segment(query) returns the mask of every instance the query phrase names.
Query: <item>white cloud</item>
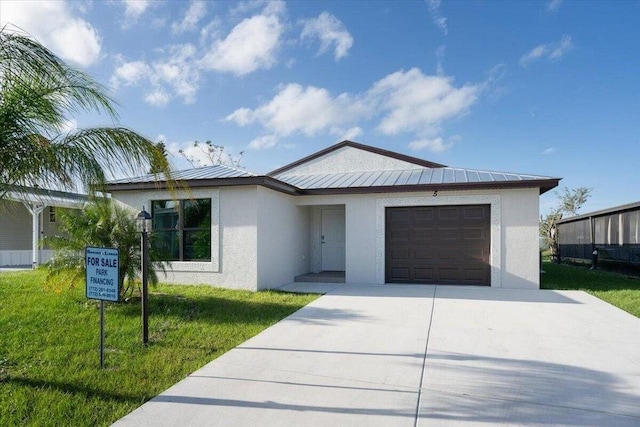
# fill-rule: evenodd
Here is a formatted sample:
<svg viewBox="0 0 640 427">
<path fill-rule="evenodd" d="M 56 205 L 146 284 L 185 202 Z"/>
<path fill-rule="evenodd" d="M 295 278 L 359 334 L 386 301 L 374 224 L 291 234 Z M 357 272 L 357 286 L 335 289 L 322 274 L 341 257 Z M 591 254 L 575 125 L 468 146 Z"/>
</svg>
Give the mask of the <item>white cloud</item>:
<svg viewBox="0 0 640 427">
<path fill-rule="evenodd" d="M 122 27 L 127 27 L 139 19 L 152 5 L 152 0 L 122 0 L 125 7 L 125 20 Z"/>
<path fill-rule="evenodd" d="M 444 75 L 444 68 L 443 64 L 445 56 L 446 49 L 446 45 L 440 45 L 436 50 L 436 61 L 437 59 L 436 71 L 437 75 Z"/>
<path fill-rule="evenodd" d="M 564 35 L 559 42 L 552 46 L 553 48 L 549 55 L 549 59 L 554 60 L 559 60 L 568 52 L 573 48 L 572 40 L 570 36 Z"/>
<path fill-rule="evenodd" d="M 257 15 L 244 20 L 234 27 L 225 39 L 219 39 L 214 42 L 209 51 L 202 60 L 202 67 L 221 72 L 229 72 L 240 76 L 248 74 L 259 69 L 269 69 L 276 61 L 276 54 L 283 28 L 279 18 L 275 15 Z"/>
<path fill-rule="evenodd" d="M 253 111 L 248 108 L 241 108 L 236 110 L 225 118 L 225 120 L 234 122 L 240 126 L 245 126 L 253 122 L 254 118 Z"/>
<path fill-rule="evenodd" d="M 256 124 L 262 127 L 266 133 L 280 137 L 302 134 L 311 136 L 323 133 L 340 136 L 344 139 L 353 139 L 364 134 L 360 122 L 373 120 L 377 121 L 377 129 L 388 136 L 412 132 L 416 137 L 412 148 L 427 147 L 434 151 L 445 150 L 453 144 L 453 139 L 437 141 L 445 121 L 464 115 L 476 103 L 481 93 L 486 92 L 492 84 L 493 72 L 483 83 L 455 86 L 453 77 L 424 75 L 419 69 L 414 68 L 406 72 L 400 71 L 393 73 L 374 83 L 369 90 L 359 94 L 344 93 L 334 96 L 327 89 L 310 86 L 305 87 L 294 83 L 281 86 L 273 98 L 254 109 L 240 108 L 227 115 L 225 120 L 240 126 Z"/>
<path fill-rule="evenodd" d="M 298 132 L 310 136 L 329 130 L 334 127 L 351 123 L 357 118 L 362 116 L 365 108 L 360 102 L 347 94 L 343 94 L 333 97 L 326 89 L 309 86 L 305 88 L 298 84 L 288 84 L 281 88 L 278 94 L 269 102 L 253 110 L 241 108 L 228 115 L 225 119 L 242 126 L 257 122 L 273 133 L 282 136 L 288 136 Z"/>
<path fill-rule="evenodd" d="M 451 141 L 445 142 L 442 137 L 439 137 L 431 139 L 425 139 L 415 140 L 409 143 L 409 147 L 413 150 L 419 150 L 428 149 L 434 152 L 442 152 L 446 151 L 451 148 L 453 144 Z"/>
<path fill-rule="evenodd" d="M 101 48 L 101 39 L 96 29 L 87 21 L 75 15 L 65 2 L 57 1 L 43 0 L 36 2 L 0 1 L 0 25 L 10 23 L 27 32 L 63 59 L 80 66 L 87 67 L 93 64 L 99 59 Z"/>
<path fill-rule="evenodd" d="M 258 14 L 245 19 L 238 24 L 225 36 L 222 32 L 223 21 L 216 18 L 200 29 L 198 49 L 193 44 L 171 45 L 154 50 L 159 58 L 149 61 L 127 61 L 120 55 L 116 55 L 116 67 L 110 81 L 112 88 L 117 89 L 121 86 L 141 86 L 147 94 L 143 97 L 147 103 L 157 106 L 165 105 L 176 97 L 182 99 L 184 103 L 194 102 L 199 89 L 202 74 L 208 71 L 231 73 L 242 76 L 260 69 L 267 69 L 276 63 L 276 57 L 284 27 L 281 18 L 285 13 L 285 4 L 280 1 L 271 1 L 257 0 L 239 3 L 234 10 L 242 8 L 245 12 L 261 8 Z M 184 31 L 195 30 L 206 13 L 206 2 L 199 0 L 193 0 L 183 19 L 172 24 L 173 31 L 178 33 Z M 148 7 L 140 8 L 142 13 Z"/>
<path fill-rule="evenodd" d="M 191 3 L 182 21 L 178 22 L 174 22 L 171 26 L 173 33 L 180 34 L 189 31 L 193 31 L 197 29 L 197 26 L 200 21 L 206 14 L 206 3 L 201 0 L 195 0 L 191 2 Z"/>
<path fill-rule="evenodd" d="M 163 61 L 153 62 L 153 72 L 150 78 L 153 85 L 167 85 L 171 87 L 177 96 L 181 97 L 185 103 L 190 103 L 194 102 L 197 91 L 199 87 L 200 73 L 195 64 L 195 56 L 197 52 L 196 48 L 190 44 L 169 46 L 168 51 L 169 56 Z"/>
<path fill-rule="evenodd" d="M 187 104 L 194 102 L 199 88 L 200 72 L 196 64 L 196 48 L 190 44 L 170 46 L 161 51 L 166 56 L 150 63 L 142 61 L 136 61 L 126 62 L 121 56 L 116 59 L 121 63 L 116 69 L 110 80 L 111 88 L 118 89 L 121 85 L 128 86 L 144 86 L 146 93 L 143 99 L 149 104 L 155 106 L 164 106 L 174 97 L 179 97 Z"/>
<path fill-rule="evenodd" d="M 521 66 L 525 67 L 534 62 L 543 58 L 556 61 L 560 59 L 573 48 L 572 38 L 567 35 L 563 35 L 559 41 L 545 44 L 538 45 L 522 56 L 519 61 Z"/>
<path fill-rule="evenodd" d="M 520 63 L 523 67 L 534 61 L 539 59 L 544 56 L 548 54 L 548 49 L 546 45 L 538 45 L 520 58 Z"/>
<path fill-rule="evenodd" d="M 353 141 L 364 133 L 362 128 L 358 126 L 355 126 L 348 129 L 337 128 L 331 129 L 331 133 L 338 136 L 338 141 L 349 140 Z"/>
<path fill-rule="evenodd" d="M 304 26 L 301 35 L 302 39 L 318 39 L 320 42 L 319 54 L 325 53 L 333 44 L 335 46 L 334 57 L 337 61 L 347 55 L 349 50 L 353 44 L 353 38 L 341 21 L 327 12 L 323 12 L 316 18 L 304 21 Z"/>
<path fill-rule="evenodd" d="M 204 45 L 210 42 L 216 38 L 219 38 L 221 31 L 222 25 L 222 21 L 216 17 L 210 22 L 204 26 L 200 30 L 200 44 Z"/>
<path fill-rule="evenodd" d="M 444 35 L 448 34 L 447 22 L 447 18 L 443 17 L 441 13 L 440 8 L 441 0 L 426 0 L 428 7 L 430 16 L 434 25 L 440 29 Z"/>
<path fill-rule="evenodd" d="M 144 94 L 144 101 L 150 105 L 158 107 L 164 106 L 169 102 L 170 98 L 168 94 L 162 88 L 157 88 L 148 93 Z"/>
<path fill-rule="evenodd" d="M 545 8 L 547 12 L 553 13 L 557 12 L 562 4 L 563 0 L 551 0 L 546 3 Z"/>
<path fill-rule="evenodd" d="M 267 135 L 256 138 L 249 143 L 248 148 L 254 150 L 258 150 L 271 148 L 276 146 L 277 138 L 273 135 Z"/>
<path fill-rule="evenodd" d="M 551 147 L 544 150 L 543 149 L 542 155 L 549 155 L 554 153 L 558 150 L 557 149 L 556 147 Z"/>
<path fill-rule="evenodd" d="M 257 10 L 261 10 L 261 13 L 265 15 L 283 15 L 286 11 L 286 3 L 282 0 L 250 0 L 246 1 L 239 1 L 229 12 L 231 16 L 236 16 L 250 14 Z"/>
<path fill-rule="evenodd" d="M 130 62 L 125 62 L 117 68 L 109 81 L 114 89 L 118 89 L 121 83 L 126 86 L 135 85 L 148 76 L 151 72 L 151 68 L 143 61 L 134 61 Z"/>
<path fill-rule="evenodd" d="M 438 132 L 444 121 L 463 115 L 477 100 L 483 85 L 474 85 L 468 84 L 455 88 L 453 77 L 424 75 L 417 67 L 406 72 L 400 71 L 389 75 L 374 84 L 368 95 L 378 100 L 380 110 L 385 112 L 378 128 L 383 134 L 394 135 L 405 132 L 417 132 L 421 134 L 433 134 Z"/>
</svg>

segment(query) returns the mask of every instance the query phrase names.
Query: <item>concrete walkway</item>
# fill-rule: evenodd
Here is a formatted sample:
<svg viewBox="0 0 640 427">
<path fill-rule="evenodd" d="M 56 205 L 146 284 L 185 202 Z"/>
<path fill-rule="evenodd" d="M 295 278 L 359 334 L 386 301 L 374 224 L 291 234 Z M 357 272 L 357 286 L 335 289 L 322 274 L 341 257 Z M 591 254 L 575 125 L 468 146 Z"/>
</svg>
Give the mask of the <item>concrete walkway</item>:
<svg viewBox="0 0 640 427">
<path fill-rule="evenodd" d="M 585 293 L 576 291 L 536 291 L 440 286 L 375 286 L 331 285 L 324 296 L 212 362 L 114 424 L 120 426 L 374 426 L 519 425 L 640 426 L 640 320 Z"/>
</svg>

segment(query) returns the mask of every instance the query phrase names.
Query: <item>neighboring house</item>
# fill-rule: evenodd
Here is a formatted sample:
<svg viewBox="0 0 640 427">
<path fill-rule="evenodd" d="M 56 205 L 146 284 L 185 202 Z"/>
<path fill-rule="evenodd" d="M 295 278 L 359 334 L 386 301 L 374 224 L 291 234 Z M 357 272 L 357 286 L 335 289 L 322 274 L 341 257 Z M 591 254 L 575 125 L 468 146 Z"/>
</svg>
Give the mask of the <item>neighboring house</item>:
<svg viewBox="0 0 640 427">
<path fill-rule="evenodd" d="M 640 201 L 636 202 L 584 214 L 560 220 L 557 227 L 558 232 L 559 250 L 561 259 L 581 260 L 591 262 L 593 249 L 598 248 L 598 260 L 603 261 L 610 261 L 640 266 Z"/>
<path fill-rule="evenodd" d="M 23 188 L 21 191 L 9 191 L 0 202 L 0 267 L 15 266 L 36 266 L 49 260 L 53 253 L 46 246 L 41 247 L 40 242 L 44 237 L 56 234 L 58 229 L 56 214 L 56 208 L 64 208 L 81 209 L 87 201 L 86 195 L 74 193 L 33 188 Z"/>
<path fill-rule="evenodd" d="M 455 168 L 349 141 L 345 141 L 262 176 L 220 165 L 177 172 L 174 177 L 188 185 L 189 190 L 170 189 L 153 175 L 111 182 L 108 188 L 113 198 L 139 211 L 143 206 L 152 212 L 154 224 L 153 242 L 171 263 L 166 282 L 199 283 L 231 288 L 266 289 L 293 282 L 298 275 L 328 271 L 344 272 L 346 284 L 423 283 L 489 285 L 493 287 L 539 288 L 538 231 L 539 195 L 557 186 L 559 178 Z"/>
</svg>

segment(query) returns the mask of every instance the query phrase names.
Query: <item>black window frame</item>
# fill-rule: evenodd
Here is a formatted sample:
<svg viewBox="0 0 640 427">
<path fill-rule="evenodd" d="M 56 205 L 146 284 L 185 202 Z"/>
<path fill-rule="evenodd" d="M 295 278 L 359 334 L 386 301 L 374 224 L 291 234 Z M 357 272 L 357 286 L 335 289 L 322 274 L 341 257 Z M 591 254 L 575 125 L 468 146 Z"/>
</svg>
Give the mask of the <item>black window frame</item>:
<svg viewBox="0 0 640 427">
<path fill-rule="evenodd" d="M 185 227 L 185 213 L 184 215 L 185 204 L 189 202 L 209 201 L 209 218 L 211 218 L 212 198 L 198 198 L 196 199 L 183 199 L 177 200 L 165 199 L 151 200 L 152 229 L 153 233 L 160 232 L 176 232 L 178 236 L 178 258 L 174 259 L 170 258 L 165 260 L 171 262 L 212 262 L 212 255 L 211 251 L 212 247 L 211 240 L 211 222 L 210 220 L 208 228 L 202 227 Z M 204 231 L 209 233 L 209 251 L 208 258 L 200 259 L 185 259 L 185 242 L 186 244 L 185 234 L 199 231 Z M 177 202 L 178 219 L 175 227 L 167 228 L 156 228 L 155 216 L 156 204 L 159 202 Z"/>
</svg>

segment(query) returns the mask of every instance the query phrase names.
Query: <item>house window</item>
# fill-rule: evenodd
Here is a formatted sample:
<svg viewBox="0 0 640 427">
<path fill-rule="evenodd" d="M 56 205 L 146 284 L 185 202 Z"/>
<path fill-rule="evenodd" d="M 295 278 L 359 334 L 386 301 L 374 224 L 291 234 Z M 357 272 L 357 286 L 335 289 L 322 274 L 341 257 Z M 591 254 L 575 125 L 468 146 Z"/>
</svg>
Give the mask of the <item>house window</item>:
<svg viewBox="0 0 640 427">
<path fill-rule="evenodd" d="M 49 208 L 48 214 L 49 212 L 49 223 L 56 223 L 56 212 L 55 207 L 51 206 Z"/>
<path fill-rule="evenodd" d="M 196 199 L 194 200 L 161 200 L 152 202 L 153 230 L 151 237 L 151 243 L 162 261 L 211 261 L 211 199 Z"/>
</svg>

